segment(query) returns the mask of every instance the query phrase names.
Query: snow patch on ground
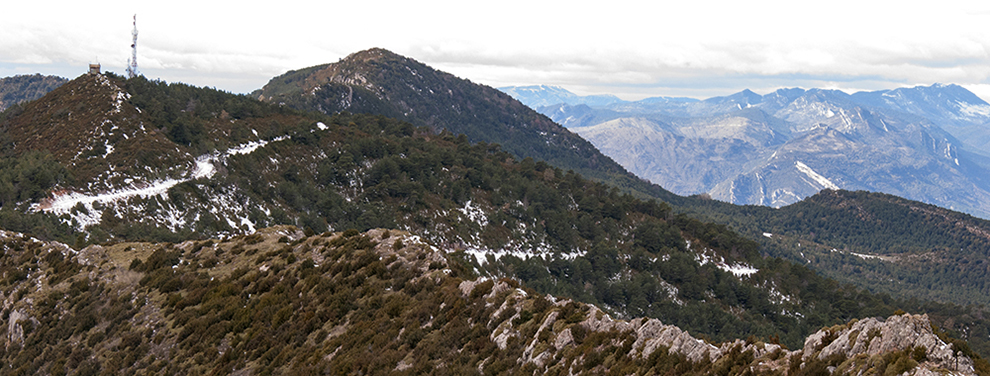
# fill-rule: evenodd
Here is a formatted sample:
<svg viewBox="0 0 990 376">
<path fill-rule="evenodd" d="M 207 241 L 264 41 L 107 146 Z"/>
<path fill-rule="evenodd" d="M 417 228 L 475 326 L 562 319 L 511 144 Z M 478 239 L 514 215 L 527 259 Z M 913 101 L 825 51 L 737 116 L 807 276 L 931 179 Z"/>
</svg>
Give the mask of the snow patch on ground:
<svg viewBox="0 0 990 376">
<path fill-rule="evenodd" d="M 464 250 L 468 255 L 473 256 L 480 266 L 488 263 L 488 255 L 491 255 L 496 262 L 501 258 L 507 256 L 513 256 L 521 259 L 526 260 L 532 257 L 550 257 L 560 259 L 572 260 L 585 255 L 586 251 L 580 249 L 565 253 L 555 253 L 553 248 L 545 243 L 541 242 L 535 245 L 524 245 L 516 242 L 512 242 L 501 249 L 495 250 L 490 249 L 483 246 L 469 246 Z"/>
<path fill-rule="evenodd" d="M 57 193 L 52 197 L 32 206 L 32 210 L 49 212 L 58 215 L 68 214 L 75 220 L 78 229 L 83 230 L 88 226 L 100 223 L 103 213 L 107 209 L 96 203 L 105 204 L 122 201 L 135 197 L 147 198 L 166 194 L 172 187 L 191 180 L 212 177 L 216 172 L 215 162 L 227 156 L 238 154 L 247 154 L 271 142 L 287 139 L 289 136 L 282 136 L 269 141 L 257 141 L 243 144 L 225 151 L 203 155 L 196 158 L 193 168 L 181 178 L 173 178 L 150 182 L 136 182 L 132 179 L 127 180 L 130 186 L 99 193 L 67 192 Z M 169 223 L 173 229 L 186 225 L 185 215 L 172 208 L 164 208 L 165 223 Z M 241 205 L 230 197 L 218 198 L 212 201 L 226 211 L 238 209 Z M 230 218 L 224 218 L 232 228 L 247 227 L 252 233 L 256 225 L 244 215 L 237 223 Z M 107 154 L 113 151 L 113 147 L 107 144 Z"/>
<path fill-rule="evenodd" d="M 92 195 L 75 192 L 61 195 L 50 201 L 50 204 L 46 207 L 43 206 L 39 209 L 60 214 L 65 214 L 76 205 L 80 203 L 87 206 L 91 206 L 95 202 L 111 202 L 136 196 L 145 197 L 155 196 L 165 193 L 170 188 L 184 181 L 177 179 L 167 179 L 143 186 L 127 188 L 99 194 Z"/>
<path fill-rule="evenodd" d="M 990 105 L 984 104 L 973 104 L 965 102 L 959 101 L 957 102 L 960 112 L 969 117 L 986 117 L 990 116 Z"/>
<path fill-rule="evenodd" d="M 215 172 L 215 167 L 212 161 L 214 159 L 209 156 L 202 156 L 195 159 L 196 167 L 192 173 L 192 179 L 208 178 L 212 177 Z"/>
<path fill-rule="evenodd" d="M 738 263 L 730 264 L 726 263 L 724 259 L 720 258 L 716 260 L 703 251 L 696 253 L 696 260 L 702 265 L 712 262 L 716 267 L 724 271 L 731 273 L 737 277 L 749 276 L 758 272 L 760 270 L 743 263 Z M 690 250 L 690 241 L 687 246 Z"/>
<path fill-rule="evenodd" d="M 786 303 L 793 303 L 797 301 L 797 299 L 789 295 L 783 293 L 779 291 L 779 290 L 774 282 L 769 282 L 768 285 L 770 286 L 764 285 L 763 288 L 768 290 L 769 300 L 773 303 L 779 305 Z"/>
<path fill-rule="evenodd" d="M 742 264 L 726 265 L 720 264 L 716 264 L 719 268 L 723 270 L 731 273 L 738 277 L 747 276 L 754 274 L 760 270 L 748 265 Z"/>
<path fill-rule="evenodd" d="M 797 169 L 806 175 L 817 183 L 825 188 L 833 190 L 839 190 L 840 188 L 835 184 L 828 179 L 821 175 L 816 172 L 805 164 L 800 161 L 795 161 Z"/>
<path fill-rule="evenodd" d="M 481 207 L 476 205 L 471 205 L 474 203 L 470 200 L 466 202 L 465 207 L 457 209 L 459 211 L 471 221 L 477 223 L 482 227 L 487 226 L 488 222 L 488 218 L 484 211 Z"/>
<path fill-rule="evenodd" d="M 582 250 L 578 249 L 578 250 L 567 253 L 561 253 L 560 255 L 562 259 L 570 260 L 574 260 L 578 257 L 582 257 L 586 255 L 587 251 Z"/>
<path fill-rule="evenodd" d="M 852 252 L 849 253 L 853 255 L 862 258 L 862 259 L 867 260 L 874 259 L 884 261 L 883 257 L 875 255 L 864 254 Z"/>
<path fill-rule="evenodd" d="M 96 79 L 100 84 L 109 88 L 115 93 L 111 94 L 111 99 L 113 102 L 114 108 L 110 111 L 110 115 L 118 113 L 122 110 L 123 103 L 131 98 L 131 95 L 113 83 L 103 75 L 97 75 Z"/>
<path fill-rule="evenodd" d="M 256 227 L 255 223 L 251 221 L 247 216 L 241 218 L 240 224 L 247 227 L 249 233 L 253 233 L 256 232 Z"/>
<path fill-rule="evenodd" d="M 247 154 L 251 153 L 257 149 L 266 145 L 271 142 L 281 141 L 287 139 L 289 136 L 281 136 L 269 141 L 262 140 L 258 141 L 252 141 L 227 150 L 225 153 L 226 155 Z"/>
<path fill-rule="evenodd" d="M 525 260 L 535 255 L 531 253 L 520 250 L 499 250 L 495 251 L 488 249 L 473 247 L 468 247 L 465 251 L 468 255 L 474 256 L 479 265 L 482 265 L 488 263 L 487 258 L 488 255 L 492 255 L 496 261 L 502 257 L 510 255 Z"/>
<path fill-rule="evenodd" d="M 102 157 L 104 159 L 114 151 L 114 145 L 110 144 L 108 140 L 104 140 L 104 144 L 106 152 L 105 153 Z"/>
</svg>

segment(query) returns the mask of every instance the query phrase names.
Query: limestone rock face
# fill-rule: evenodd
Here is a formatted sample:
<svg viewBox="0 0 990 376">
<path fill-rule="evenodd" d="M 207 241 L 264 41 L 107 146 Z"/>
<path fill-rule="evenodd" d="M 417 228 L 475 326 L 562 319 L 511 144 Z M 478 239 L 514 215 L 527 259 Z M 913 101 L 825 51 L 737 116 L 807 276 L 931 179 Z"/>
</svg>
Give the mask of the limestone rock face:
<svg viewBox="0 0 990 376">
<path fill-rule="evenodd" d="M 897 351 L 908 351 L 914 354 L 924 353 L 924 361 L 920 362 L 918 369 L 938 368 L 968 374 L 975 373 L 972 359 L 954 352 L 951 345 L 944 342 L 933 332 L 931 324 L 927 315 L 917 315 L 906 314 L 898 316 L 893 316 L 883 321 L 873 318 L 864 319 L 841 327 L 824 329 L 808 337 L 802 350 L 802 358 L 806 360 L 812 357 L 824 359 L 840 354 L 847 358 L 852 358 L 858 355 L 874 356 Z"/>
<path fill-rule="evenodd" d="M 527 298 L 524 293 L 513 291 L 515 298 L 504 301 L 496 312 L 497 316 L 512 316 L 501 322 L 490 337 L 501 349 L 506 349 L 510 337 L 518 337 L 526 343 L 519 364 L 531 363 L 540 369 L 556 358 L 582 344 L 575 331 L 616 333 L 612 345 L 619 346 L 625 341 L 632 341 L 628 355 L 632 358 L 645 359 L 658 350 L 681 356 L 694 364 L 729 362 L 738 361 L 731 354 L 752 353 L 753 359 L 749 367 L 752 372 L 771 374 L 810 366 L 815 362 L 825 362 L 827 369 L 834 374 L 868 374 L 875 371 L 878 365 L 888 367 L 904 367 L 901 375 L 933 375 L 948 372 L 957 375 L 975 375 L 973 360 L 956 351 L 934 333 L 928 316 L 906 314 L 885 319 L 870 318 L 822 329 L 808 337 L 802 350 L 789 351 L 777 344 L 739 340 L 717 344 L 708 343 L 673 325 L 666 325 L 657 319 L 616 320 L 595 306 L 588 306 L 583 320 L 572 324 L 561 319 L 560 311 L 553 310 L 531 325 L 529 330 L 518 328 L 513 323 L 525 309 L 523 301 Z M 512 287 L 499 281 L 491 285 L 492 292 L 485 295 L 489 298 Z M 462 282 L 459 287 L 466 296 L 479 286 L 480 282 Z M 554 302 L 555 307 L 564 308 L 570 301 Z"/>
<path fill-rule="evenodd" d="M 933 331 L 928 316 L 907 314 L 891 317 L 884 320 L 871 318 L 823 329 L 808 337 L 802 350 L 789 351 L 776 344 L 752 343 L 742 340 L 724 343 L 717 347 L 695 337 L 675 326 L 667 325 L 656 319 L 615 320 L 595 307 L 591 307 L 586 319 L 580 324 L 589 331 L 614 331 L 631 333 L 635 340 L 628 355 L 635 357 L 646 358 L 659 349 L 666 348 L 669 353 L 682 355 L 692 362 L 716 362 L 736 348 L 741 352 L 752 351 L 754 359 L 754 370 L 762 372 L 784 371 L 793 366 L 790 362 L 798 358 L 802 363 L 799 367 L 804 367 L 812 360 L 842 359 L 847 360 L 828 367 L 833 372 L 856 374 L 868 370 L 867 361 L 881 359 L 886 355 L 902 351 L 902 357 L 911 358 L 915 365 L 903 375 L 930 375 L 943 374 L 947 371 L 963 375 L 975 375 L 973 360 L 959 352 L 954 352 L 952 346 L 939 338 Z M 558 334 L 553 346 L 559 351 L 574 343 L 572 333 L 569 329 Z"/>
<path fill-rule="evenodd" d="M 668 347 L 670 353 L 678 353 L 683 355 L 693 362 L 698 362 L 704 359 L 715 360 L 721 355 L 720 349 L 699 339 L 693 337 L 688 333 L 673 325 L 665 325 L 657 319 L 648 319 L 635 329 L 637 339 L 632 347 L 634 352 L 641 348 L 643 348 L 639 356 L 647 358 L 660 346 Z M 643 320 L 633 320 L 634 323 Z"/>
<path fill-rule="evenodd" d="M 24 332 L 21 321 L 29 319 L 28 315 L 18 309 L 19 310 L 14 310 L 10 313 L 8 323 L 8 329 L 7 333 L 8 337 L 7 347 L 14 343 L 23 344 L 24 340 Z"/>
<path fill-rule="evenodd" d="M 555 340 L 554 345 L 555 349 L 559 351 L 565 347 L 574 343 L 574 339 L 572 334 L 570 328 L 566 328 L 558 334 Z"/>
</svg>

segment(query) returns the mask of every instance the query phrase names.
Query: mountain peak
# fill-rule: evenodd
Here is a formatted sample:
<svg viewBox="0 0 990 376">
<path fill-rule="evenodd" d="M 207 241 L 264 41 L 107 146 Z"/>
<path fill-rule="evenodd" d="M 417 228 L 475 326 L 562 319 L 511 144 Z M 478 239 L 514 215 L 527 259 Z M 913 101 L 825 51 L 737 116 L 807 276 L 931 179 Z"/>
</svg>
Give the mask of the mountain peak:
<svg viewBox="0 0 990 376">
<path fill-rule="evenodd" d="M 126 90 L 124 81 L 116 75 L 83 75 L 66 83 L 44 96 L 26 105 L 23 112 L 6 123 L 6 132 L 16 146 L 14 151 L 18 153 L 34 150 L 49 150 L 55 159 L 67 167 L 71 168 L 78 179 L 86 181 L 97 181 L 102 185 L 121 180 L 123 176 L 132 177 L 146 174 L 141 169 L 134 167 L 134 160 L 145 160 L 154 154 L 156 159 L 172 165 L 191 162 L 186 153 L 175 149 L 173 144 L 163 134 L 152 127 L 145 125 L 142 111 L 130 102 L 131 94 Z"/>
<path fill-rule="evenodd" d="M 388 59 L 388 60 L 395 59 L 408 59 L 403 56 L 386 49 L 376 47 L 352 53 L 340 61 L 345 62 L 364 62 Z"/>
<path fill-rule="evenodd" d="M 777 90 L 772 93 L 773 95 L 787 98 L 795 98 L 805 93 L 807 91 L 804 89 L 795 87 L 793 88 L 781 88 Z"/>
<path fill-rule="evenodd" d="M 747 88 L 735 94 L 729 96 L 726 98 L 742 99 L 750 103 L 758 103 L 762 101 L 763 96 L 756 93 Z"/>
<path fill-rule="evenodd" d="M 481 141 L 500 144 L 507 151 L 520 158 L 533 157 L 595 177 L 601 177 L 605 174 L 628 174 L 619 165 L 603 156 L 589 143 L 505 93 L 490 87 L 476 84 L 430 67 L 413 59 L 397 55 L 382 49 L 372 49 L 356 53 L 336 63 L 299 70 L 272 79 L 258 96 L 267 101 L 286 104 L 298 109 L 319 111 L 328 114 L 343 111 L 355 113 L 371 113 L 395 118 L 438 131 L 446 129 L 455 134 L 464 133 L 471 142 Z M 531 90 L 566 90 L 553 87 L 535 87 Z M 619 101 L 614 97 L 610 97 L 612 102 Z"/>
<path fill-rule="evenodd" d="M 745 89 L 741 91 L 727 96 L 709 98 L 703 101 L 712 104 L 727 104 L 740 109 L 757 104 L 762 103 L 764 97 L 748 89 Z"/>
<path fill-rule="evenodd" d="M 859 92 L 852 95 L 851 99 L 876 108 L 901 112 L 924 117 L 939 123 L 948 131 L 978 152 L 983 151 L 988 144 L 973 131 L 990 121 L 990 104 L 962 86 L 951 84 L 936 83 L 929 86 L 919 86 L 869 92 Z"/>
</svg>

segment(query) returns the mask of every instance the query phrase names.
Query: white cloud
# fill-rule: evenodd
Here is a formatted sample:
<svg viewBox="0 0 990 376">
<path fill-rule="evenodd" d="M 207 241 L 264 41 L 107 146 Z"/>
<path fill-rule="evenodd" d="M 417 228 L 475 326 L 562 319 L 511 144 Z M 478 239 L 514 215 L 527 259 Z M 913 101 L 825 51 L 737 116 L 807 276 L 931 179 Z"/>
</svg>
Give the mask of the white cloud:
<svg viewBox="0 0 990 376">
<path fill-rule="evenodd" d="M 350 53 L 372 47 L 383 47 L 470 80 L 495 86 L 522 84 L 555 84 L 578 90 L 612 90 L 629 96 L 726 94 L 743 89 L 832 84 L 842 88 L 878 89 L 937 82 L 982 85 L 990 84 L 990 14 L 990 7 L 973 1 L 947 1 L 921 8 L 890 1 L 834 1 L 813 7 L 789 1 L 637 2 L 623 0 L 608 3 L 510 0 L 494 3 L 379 1 L 320 3 L 286 0 L 265 7 L 183 0 L 157 4 L 137 4 L 114 0 L 100 3 L 72 2 L 17 2 L 4 11 L 21 16 L 8 18 L 0 32 L 0 73 L 32 67 L 79 66 L 80 74 L 88 62 L 98 59 L 107 67 L 122 67 L 129 56 L 131 15 L 138 13 L 140 67 L 144 72 L 171 81 L 193 79 L 188 83 L 245 92 L 263 85 L 267 79 L 284 71 L 335 61 Z"/>
<path fill-rule="evenodd" d="M 978 96 L 986 102 L 990 102 L 990 84 L 967 84 L 962 86 L 973 93 Z"/>
</svg>

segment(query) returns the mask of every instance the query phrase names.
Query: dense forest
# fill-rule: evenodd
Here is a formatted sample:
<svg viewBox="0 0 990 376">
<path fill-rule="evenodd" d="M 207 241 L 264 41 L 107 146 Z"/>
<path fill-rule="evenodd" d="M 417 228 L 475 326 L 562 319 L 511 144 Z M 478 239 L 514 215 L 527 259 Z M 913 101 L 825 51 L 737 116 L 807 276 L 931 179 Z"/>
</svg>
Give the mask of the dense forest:
<svg viewBox="0 0 990 376">
<path fill-rule="evenodd" d="M 825 190 L 798 203 L 778 209 L 755 206 L 740 206 L 700 199 L 677 208 L 693 216 L 728 225 L 760 243 L 765 254 L 804 264 L 831 278 L 905 299 L 931 300 L 977 306 L 990 304 L 986 257 L 990 244 L 990 221 L 930 205 L 880 193 Z"/>
</svg>

